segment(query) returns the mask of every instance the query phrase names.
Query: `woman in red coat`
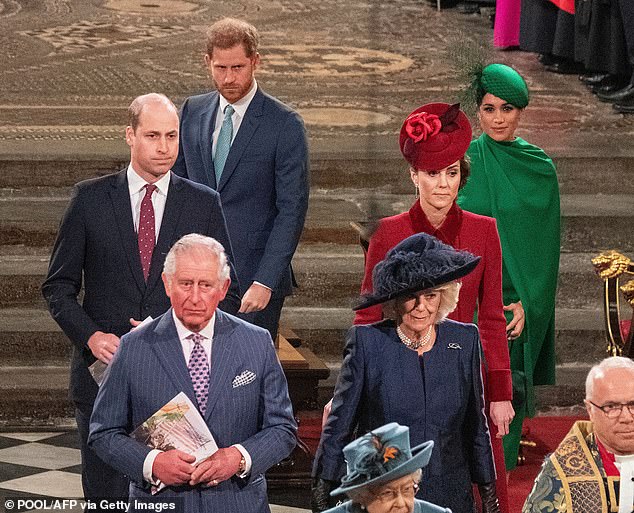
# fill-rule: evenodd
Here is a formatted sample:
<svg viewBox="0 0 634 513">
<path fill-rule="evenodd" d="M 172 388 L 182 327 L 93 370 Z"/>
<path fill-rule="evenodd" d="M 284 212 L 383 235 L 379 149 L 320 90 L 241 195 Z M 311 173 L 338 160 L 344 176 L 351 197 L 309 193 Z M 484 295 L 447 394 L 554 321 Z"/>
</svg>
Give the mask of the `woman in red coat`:
<svg viewBox="0 0 634 513">
<path fill-rule="evenodd" d="M 478 267 L 463 279 L 457 309 L 448 317 L 461 322 L 473 322 L 476 313 L 484 352 L 484 381 L 497 475 L 497 490 L 502 511 L 508 511 L 506 477 L 501 437 L 506 434 L 514 413 L 511 403 L 512 386 L 507 337 L 517 337 L 523 328 L 522 315 L 517 315 L 507 327 L 504 315 L 502 297 L 502 267 L 501 248 L 495 219 L 463 211 L 456 204 L 457 191 L 466 183 L 470 167 L 464 156 L 471 140 L 472 131 L 468 120 L 458 107 L 442 103 L 431 103 L 416 109 L 404 122 L 400 136 L 400 148 L 409 165 L 410 178 L 417 190 L 418 198 L 408 212 L 382 219 L 370 240 L 361 292 L 365 294 L 372 292 L 372 273 L 374 268 L 397 243 L 416 233 L 425 232 L 458 249 L 466 250 L 482 258 Z M 366 324 L 383 319 L 381 305 L 357 311 L 354 324 Z"/>
</svg>

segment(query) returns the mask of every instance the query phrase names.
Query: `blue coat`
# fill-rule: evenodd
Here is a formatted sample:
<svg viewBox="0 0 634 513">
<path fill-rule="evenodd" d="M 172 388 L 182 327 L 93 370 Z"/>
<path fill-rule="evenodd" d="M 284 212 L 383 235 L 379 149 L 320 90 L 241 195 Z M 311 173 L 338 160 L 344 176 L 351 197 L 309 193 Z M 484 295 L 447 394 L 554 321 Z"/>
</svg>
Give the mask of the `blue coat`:
<svg viewBox="0 0 634 513">
<path fill-rule="evenodd" d="M 245 480 L 235 477 L 209 488 L 182 486 L 177 489 L 165 488 L 156 497 L 183 497 L 185 513 L 198 513 L 208 511 L 221 511 L 229 513 L 269 513 L 264 472 L 290 454 L 296 443 L 296 426 L 288 393 L 286 380 L 268 332 L 216 309 L 215 329 L 212 348 L 209 391 L 205 420 L 219 447 L 223 448 L 238 443 L 242 444 L 252 458 L 251 473 Z M 96 400 L 91 422 L 89 444 L 104 461 L 131 479 L 130 498 L 151 496 L 148 485 L 143 479 L 143 463 L 150 449 L 127 435 L 181 391 L 196 405 L 195 394 L 170 309 L 166 314 L 123 337 Z M 232 387 L 232 380 L 247 369 L 256 374 L 255 380 L 244 386 Z"/>
<path fill-rule="evenodd" d="M 415 499 L 413 513 L 451 513 L 451 510 L 439 507 L 425 501 Z M 361 509 L 350 501 L 323 512 L 326 513 L 363 513 L 366 511 Z"/>
<path fill-rule="evenodd" d="M 484 404 L 480 365 L 480 345 L 478 331 L 475 325 L 446 320 L 438 325 L 436 341 L 432 349 L 421 357 L 400 342 L 392 321 L 356 326 L 349 331 L 340 375 L 335 390 L 331 413 L 323 432 L 315 460 L 314 475 L 329 480 L 339 480 L 346 471 L 342 448 L 355 437 L 389 422 L 397 422 L 410 428 L 411 447 L 432 439 L 435 444 L 429 464 L 424 468 L 419 497 L 435 504 L 449 507 L 456 513 L 472 513 L 472 483 L 494 482 L 495 474 L 488 428 L 483 409 Z"/>
<path fill-rule="evenodd" d="M 219 184 L 216 180 L 212 157 L 212 135 L 219 102 L 218 92 L 213 92 L 188 98 L 182 106 L 180 116 L 180 150 L 173 171 L 194 181 L 210 186 L 220 194 L 234 254 L 237 275 L 244 293 L 255 280 L 273 289 L 273 297 L 284 297 L 292 292 L 291 260 L 300 238 L 308 206 L 309 180 L 307 140 L 303 123 L 298 114 L 274 98 L 258 89 L 248 108 L 233 142 Z"/>
</svg>

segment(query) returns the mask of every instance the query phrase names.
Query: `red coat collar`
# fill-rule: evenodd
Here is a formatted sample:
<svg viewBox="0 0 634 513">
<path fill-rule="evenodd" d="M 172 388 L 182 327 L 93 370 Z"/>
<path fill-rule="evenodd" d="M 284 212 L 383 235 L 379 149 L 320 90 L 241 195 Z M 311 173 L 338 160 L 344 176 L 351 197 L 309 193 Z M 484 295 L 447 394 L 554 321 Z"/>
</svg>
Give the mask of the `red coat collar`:
<svg viewBox="0 0 634 513">
<path fill-rule="evenodd" d="M 455 202 L 450 209 L 444 222 L 439 228 L 434 228 L 430 223 L 422 209 L 418 200 L 410 207 L 409 214 L 414 233 L 424 232 L 434 236 L 442 242 L 456 247 L 456 241 L 462 222 L 462 211 Z"/>
</svg>

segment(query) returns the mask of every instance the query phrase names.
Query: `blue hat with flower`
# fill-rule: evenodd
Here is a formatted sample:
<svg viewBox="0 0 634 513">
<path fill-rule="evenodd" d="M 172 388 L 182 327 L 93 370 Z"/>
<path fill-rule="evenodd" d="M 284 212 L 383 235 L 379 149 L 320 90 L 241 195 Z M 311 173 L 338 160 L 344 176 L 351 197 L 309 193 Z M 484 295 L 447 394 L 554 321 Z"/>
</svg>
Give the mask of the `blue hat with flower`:
<svg viewBox="0 0 634 513">
<path fill-rule="evenodd" d="M 475 269 L 481 258 L 466 251 L 457 250 L 426 233 L 417 233 L 402 241 L 389 251 L 384 259 L 375 266 L 373 273 L 373 292 L 362 297 L 358 305 L 354 306 L 352 310 L 358 310 L 423 290 L 434 288 L 465 276 Z"/>
<path fill-rule="evenodd" d="M 332 491 L 330 495 L 337 495 L 368 486 L 380 485 L 400 478 L 412 473 L 428 464 L 434 444 L 432 440 L 410 449 L 409 428 L 393 422 L 376 429 L 348 444 L 343 450 L 347 465 L 347 475 L 343 477 L 340 487 Z"/>
</svg>

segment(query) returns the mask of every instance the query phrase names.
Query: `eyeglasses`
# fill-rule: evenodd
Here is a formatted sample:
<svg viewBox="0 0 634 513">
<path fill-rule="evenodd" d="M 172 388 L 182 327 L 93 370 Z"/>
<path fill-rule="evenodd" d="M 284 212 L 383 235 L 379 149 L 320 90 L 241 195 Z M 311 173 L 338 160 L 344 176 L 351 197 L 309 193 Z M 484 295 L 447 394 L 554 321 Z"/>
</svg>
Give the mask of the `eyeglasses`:
<svg viewBox="0 0 634 513">
<path fill-rule="evenodd" d="M 396 490 L 392 489 L 388 489 L 380 493 L 374 495 L 377 500 L 382 503 L 386 504 L 391 503 L 397 500 L 399 494 L 405 498 L 413 498 L 416 494 L 420 487 L 418 483 L 412 481 L 412 483 L 401 488 Z"/>
<path fill-rule="evenodd" d="M 634 416 L 634 401 L 626 403 L 610 403 L 600 406 L 589 400 L 588 402 L 600 410 L 609 418 L 613 419 L 618 418 L 621 414 L 624 407 L 628 410 L 631 415 Z"/>
</svg>

